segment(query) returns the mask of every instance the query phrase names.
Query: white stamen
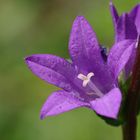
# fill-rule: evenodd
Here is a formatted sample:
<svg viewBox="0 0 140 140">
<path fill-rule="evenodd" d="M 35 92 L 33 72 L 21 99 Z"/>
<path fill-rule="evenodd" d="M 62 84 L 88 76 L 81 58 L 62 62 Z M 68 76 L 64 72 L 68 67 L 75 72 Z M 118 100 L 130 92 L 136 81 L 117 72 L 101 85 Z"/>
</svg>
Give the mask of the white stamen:
<svg viewBox="0 0 140 140">
<path fill-rule="evenodd" d="M 87 77 L 84 75 L 80 73 L 80 75 L 79 73 L 77 77 L 82 80 L 84 80 L 82 81 L 86 80 Z"/>
<path fill-rule="evenodd" d="M 80 73 L 80 75 L 79 73 L 77 77 L 84 82 L 82 83 L 83 87 L 86 87 L 87 85 L 95 92 L 85 93 L 88 95 L 96 95 L 100 97 L 102 97 L 104 95 L 96 86 L 92 81 L 91 83 L 91 77 L 94 76 L 94 73 L 90 72 L 90 74 L 89 72 L 87 76 L 86 76 Z"/>
<path fill-rule="evenodd" d="M 86 87 L 88 83 L 89 83 L 92 76 L 94 76 L 94 73 L 90 72 L 90 74 L 89 72 L 87 76 L 86 76 L 80 73 L 80 75 L 79 73 L 77 77 L 83 81 L 83 87 Z"/>
<path fill-rule="evenodd" d="M 89 79 L 85 80 L 87 79 L 84 80 L 82 85 L 84 86 L 82 87 L 86 87 L 87 85 L 90 81 Z"/>
<path fill-rule="evenodd" d="M 94 77 L 94 73 L 90 72 L 91 73 L 88 73 L 87 77 L 90 79 L 93 75 Z"/>
</svg>

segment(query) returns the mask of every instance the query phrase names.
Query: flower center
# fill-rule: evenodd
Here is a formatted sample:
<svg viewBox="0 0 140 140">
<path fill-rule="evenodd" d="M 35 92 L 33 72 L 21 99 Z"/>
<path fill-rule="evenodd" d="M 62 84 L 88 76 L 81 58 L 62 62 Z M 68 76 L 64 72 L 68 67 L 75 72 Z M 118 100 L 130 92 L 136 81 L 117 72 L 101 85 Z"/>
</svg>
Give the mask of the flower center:
<svg viewBox="0 0 140 140">
<path fill-rule="evenodd" d="M 99 97 L 102 97 L 104 95 L 96 86 L 91 80 L 91 76 L 92 77 L 95 75 L 93 74 L 95 73 L 91 72 L 87 74 L 87 76 L 84 75 L 80 73 L 81 74 L 78 74 L 77 78 L 83 81 L 82 85 L 84 86 L 82 87 L 86 87 L 88 85 L 91 89 L 93 92 L 90 92 L 89 94 L 89 92 L 85 94 L 90 95 L 95 95 Z"/>
<path fill-rule="evenodd" d="M 78 78 L 83 81 L 83 85 L 82 83 L 83 87 L 86 87 L 87 85 L 90 81 L 91 77 L 95 76 L 94 75 L 94 73 L 90 72 L 90 74 L 89 72 L 87 76 L 86 76 L 80 73 L 79 75 L 78 73 Z"/>
</svg>

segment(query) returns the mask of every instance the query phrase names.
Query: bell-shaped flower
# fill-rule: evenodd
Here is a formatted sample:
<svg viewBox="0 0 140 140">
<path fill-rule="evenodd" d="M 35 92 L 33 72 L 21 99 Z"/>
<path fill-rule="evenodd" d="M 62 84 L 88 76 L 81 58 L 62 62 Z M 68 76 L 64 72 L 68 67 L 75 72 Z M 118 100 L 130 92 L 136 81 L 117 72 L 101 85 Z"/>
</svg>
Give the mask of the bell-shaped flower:
<svg viewBox="0 0 140 140">
<path fill-rule="evenodd" d="M 51 116 L 55 115 L 77 108 L 82 107 L 86 107 L 90 109 L 95 111 L 99 115 L 107 117 L 116 119 L 119 112 L 122 97 L 121 92 L 118 86 L 117 79 L 120 72 L 122 70 L 129 58 L 133 47 L 131 44 L 131 41 L 127 40 L 115 44 L 114 49 L 121 45 L 124 51 L 120 50 L 116 50 L 112 52 L 109 56 L 108 62 L 105 62 L 101 52 L 101 49 L 95 34 L 93 30 L 85 18 L 79 15 L 75 20 L 72 27 L 69 44 L 69 49 L 70 55 L 72 62 L 70 62 L 64 59 L 54 55 L 44 54 L 38 54 L 29 56 L 25 58 L 26 63 L 32 72 L 39 77 L 45 81 L 58 87 L 63 90 L 56 91 L 50 95 L 43 106 L 41 110 L 41 120 L 47 116 Z"/>
<path fill-rule="evenodd" d="M 138 44 L 138 40 L 140 32 L 140 4 L 136 5 L 129 13 L 123 13 L 120 17 L 114 5 L 110 1 L 110 9 L 114 26 L 115 34 L 115 43 L 128 39 L 134 40 L 131 42 L 133 43 L 135 42 L 132 53 L 124 69 L 125 69 L 125 72 L 126 78 L 129 76 L 132 71 L 133 66 L 135 61 L 136 51 L 137 46 Z M 121 47 L 120 45 L 119 47 Z M 112 49 L 114 49 L 113 47 Z M 123 49 L 122 50 L 123 52 Z"/>
</svg>

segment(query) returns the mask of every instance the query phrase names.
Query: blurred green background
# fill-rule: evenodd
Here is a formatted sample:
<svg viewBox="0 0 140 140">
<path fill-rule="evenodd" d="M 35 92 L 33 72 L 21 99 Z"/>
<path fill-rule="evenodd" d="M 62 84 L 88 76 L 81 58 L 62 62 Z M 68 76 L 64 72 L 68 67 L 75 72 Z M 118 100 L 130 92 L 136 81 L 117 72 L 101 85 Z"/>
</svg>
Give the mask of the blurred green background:
<svg viewBox="0 0 140 140">
<path fill-rule="evenodd" d="M 109 11 L 109 0 L 0 0 L 0 140 L 113 140 L 121 140 L 121 127 L 113 127 L 106 125 L 104 121 L 97 117 L 93 111 L 84 108 L 71 111 L 55 117 L 49 117 L 42 121 L 39 118 L 40 109 L 49 94 L 57 88 L 45 83 L 31 73 L 28 69 L 24 62 L 24 57 L 31 54 L 42 53 L 49 53 L 58 55 L 65 58 L 69 58 L 68 51 L 68 40 L 72 22 L 77 15 L 84 15 L 89 21 L 97 34 L 99 41 L 106 46 L 109 47 L 113 44 L 113 29 L 111 17 Z M 129 11 L 133 6 L 139 2 L 139 0 L 114 0 L 114 3 L 120 12 L 125 11 Z M 140 139 L 140 132 L 138 135 L 138 139 Z M 140 120 L 138 126 L 140 129 Z"/>
</svg>

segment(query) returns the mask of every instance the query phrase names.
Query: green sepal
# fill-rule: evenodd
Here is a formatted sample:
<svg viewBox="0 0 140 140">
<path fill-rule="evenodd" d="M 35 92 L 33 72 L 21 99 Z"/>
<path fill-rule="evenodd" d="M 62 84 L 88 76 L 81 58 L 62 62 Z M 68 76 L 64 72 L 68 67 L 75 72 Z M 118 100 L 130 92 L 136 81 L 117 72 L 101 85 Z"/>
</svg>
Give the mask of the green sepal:
<svg viewBox="0 0 140 140">
<path fill-rule="evenodd" d="M 124 123 L 123 120 L 119 119 L 115 120 L 117 119 L 108 118 L 103 116 L 97 115 L 102 119 L 108 124 L 112 126 L 113 126 L 117 127 L 123 124 Z"/>
</svg>

